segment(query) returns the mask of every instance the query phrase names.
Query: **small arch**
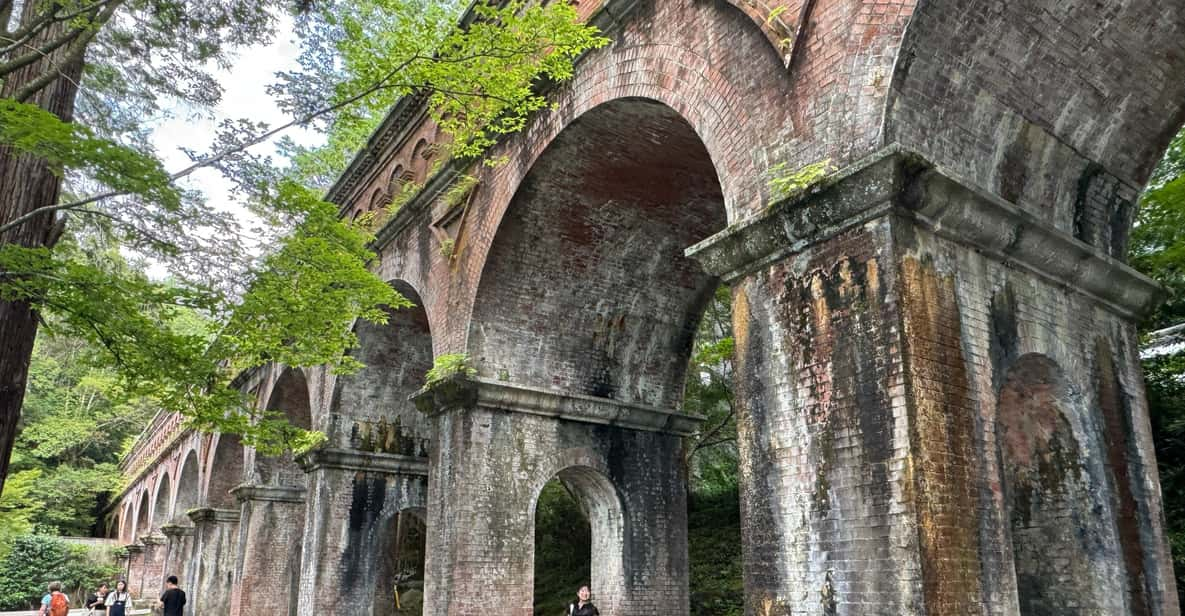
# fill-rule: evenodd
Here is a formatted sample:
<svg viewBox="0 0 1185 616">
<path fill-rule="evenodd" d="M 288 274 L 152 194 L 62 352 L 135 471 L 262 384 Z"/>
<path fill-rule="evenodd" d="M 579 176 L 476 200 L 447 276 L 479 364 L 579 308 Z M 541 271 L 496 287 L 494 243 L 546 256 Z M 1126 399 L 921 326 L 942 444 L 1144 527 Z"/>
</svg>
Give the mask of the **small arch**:
<svg viewBox="0 0 1185 616">
<path fill-rule="evenodd" d="M 375 562 L 375 578 L 373 603 L 375 607 L 374 616 L 398 616 L 404 612 L 396 611 L 389 595 L 396 587 L 400 593 L 402 609 L 414 611 L 416 606 L 422 604 L 426 549 L 426 509 L 422 507 L 409 507 L 399 511 L 386 520 L 381 531 L 376 533 L 377 551 Z"/>
<path fill-rule="evenodd" d="M 172 511 L 170 506 L 172 501 L 172 487 L 169 475 L 167 471 L 162 473 L 157 482 L 156 489 L 156 495 L 154 501 L 152 513 L 152 521 L 151 525 L 153 529 L 158 529 L 171 520 Z"/>
<path fill-rule="evenodd" d="M 407 185 L 413 183 L 415 180 L 414 172 L 410 169 L 405 168 L 403 164 L 397 164 L 393 171 L 388 182 L 387 192 L 393 197 L 400 195 Z"/>
<path fill-rule="evenodd" d="M 535 492 L 530 509 L 532 533 L 538 548 L 539 539 L 536 524 L 540 500 L 548 486 L 562 485 L 562 489 L 575 499 L 588 524 L 589 540 L 589 581 L 595 602 L 602 613 L 619 613 L 618 605 L 624 599 L 625 579 L 624 555 L 625 551 L 625 517 L 621 496 L 607 476 L 591 466 L 574 465 L 561 469 Z M 533 572 L 532 586 L 536 585 Z"/>
<path fill-rule="evenodd" d="M 427 140 L 422 138 L 416 144 L 413 149 L 410 163 L 414 180 L 423 183 L 426 179 L 427 173 L 432 153 L 430 145 Z"/>
<path fill-rule="evenodd" d="M 389 199 L 388 195 L 381 188 L 377 188 L 372 195 L 367 210 L 369 213 L 380 209 L 385 206 L 385 201 Z"/>
</svg>

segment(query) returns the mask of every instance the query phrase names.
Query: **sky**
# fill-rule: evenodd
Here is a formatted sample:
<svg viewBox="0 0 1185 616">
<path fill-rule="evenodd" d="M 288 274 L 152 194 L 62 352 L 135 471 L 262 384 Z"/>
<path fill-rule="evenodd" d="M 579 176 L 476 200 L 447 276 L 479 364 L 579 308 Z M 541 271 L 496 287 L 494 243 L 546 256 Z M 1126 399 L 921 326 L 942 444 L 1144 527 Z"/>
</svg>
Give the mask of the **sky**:
<svg viewBox="0 0 1185 616">
<path fill-rule="evenodd" d="M 191 161 L 179 148 L 185 147 L 202 151 L 211 143 L 218 123 L 224 119 L 244 119 L 276 126 L 286 123 L 291 119 L 279 110 L 265 88 L 275 81 L 275 72 L 298 69 L 296 59 L 300 51 L 292 36 L 293 27 L 291 17 L 283 15 L 277 29 L 277 38 L 269 45 L 260 45 L 243 50 L 230 70 L 213 70 L 214 74 L 224 88 L 222 101 L 214 111 L 214 117 L 197 117 L 189 109 L 179 106 L 169 110 L 172 117 L 158 123 L 152 133 L 151 141 L 170 172 L 185 168 Z M 202 190 L 212 206 L 231 210 L 247 224 L 251 224 L 253 216 L 230 193 L 231 184 L 214 169 L 201 169 L 182 182 L 184 187 Z M 284 133 L 300 143 L 311 144 L 321 141 L 321 136 L 312 131 L 292 129 Z M 272 144 L 266 143 L 251 149 L 258 153 L 275 153 Z"/>
</svg>

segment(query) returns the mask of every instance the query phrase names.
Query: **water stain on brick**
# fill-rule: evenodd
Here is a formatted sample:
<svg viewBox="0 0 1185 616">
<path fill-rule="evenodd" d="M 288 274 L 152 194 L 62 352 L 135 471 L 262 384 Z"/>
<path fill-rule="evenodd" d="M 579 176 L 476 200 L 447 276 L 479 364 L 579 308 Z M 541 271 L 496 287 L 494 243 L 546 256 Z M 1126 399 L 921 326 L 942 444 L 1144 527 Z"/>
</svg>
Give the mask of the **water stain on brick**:
<svg viewBox="0 0 1185 616">
<path fill-rule="evenodd" d="M 975 396 L 970 386 L 961 344 L 961 312 L 952 275 L 940 275 L 932 264 L 907 256 L 901 261 L 902 301 L 911 418 L 910 435 L 914 457 L 915 495 L 921 556 L 923 591 L 927 612 L 941 614 L 974 613 L 982 603 L 981 590 L 982 572 L 979 560 L 979 517 L 977 459 L 974 438 L 974 407 L 968 403 Z"/>
<path fill-rule="evenodd" d="M 1108 342 L 1100 336 L 1095 343 L 1095 378 L 1098 398 L 1103 420 L 1107 463 L 1114 483 L 1115 517 L 1126 572 L 1131 614 L 1141 616 L 1151 613 L 1148 604 L 1140 515 L 1136 495 L 1137 485 L 1133 481 L 1129 460 L 1133 448 L 1134 438 L 1128 395 L 1118 377 Z"/>
</svg>

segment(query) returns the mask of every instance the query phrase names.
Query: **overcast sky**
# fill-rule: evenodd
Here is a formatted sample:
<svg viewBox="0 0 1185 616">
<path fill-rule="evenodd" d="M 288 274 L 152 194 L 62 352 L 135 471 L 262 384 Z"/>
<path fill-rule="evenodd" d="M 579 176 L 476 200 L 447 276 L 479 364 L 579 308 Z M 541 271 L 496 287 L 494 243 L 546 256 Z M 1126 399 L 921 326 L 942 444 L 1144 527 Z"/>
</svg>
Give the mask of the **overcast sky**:
<svg viewBox="0 0 1185 616">
<path fill-rule="evenodd" d="M 299 50 L 293 39 L 291 18 L 286 15 L 281 18 L 276 39 L 271 45 L 261 45 L 243 50 L 231 70 L 214 72 L 224 89 L 223 99 L 215 111 L 215 117 L 198 117 L 181 107 L 172 110 L 173 117 L 158 124 L 152 135 L 152 141 L 169 171 L 176 171 L 190 164 L 189 158 L 178 148 L 186 147 L 203 152 L 211 143 L 218 123 L 224 119 L 245 119 L 257 122 L 265 122 L 274 127 L 290 121 L 277 107 L 265 88 L 275 81 L 275 72 L 296 69 Z M 204 168 L 188 178 L 184 186 L 203 190 L 212 206 L 235 210 L 247 216 L 241 205 L 229 195 L 230 184 L 216 171 Z M 293 129 L 286 133 L 301 143 L 314 143 L 322 139 L 315 132 Z M 275 152 L 272 144 L 262 144 L 252 150 L 258 153 Z"/>
</svg>

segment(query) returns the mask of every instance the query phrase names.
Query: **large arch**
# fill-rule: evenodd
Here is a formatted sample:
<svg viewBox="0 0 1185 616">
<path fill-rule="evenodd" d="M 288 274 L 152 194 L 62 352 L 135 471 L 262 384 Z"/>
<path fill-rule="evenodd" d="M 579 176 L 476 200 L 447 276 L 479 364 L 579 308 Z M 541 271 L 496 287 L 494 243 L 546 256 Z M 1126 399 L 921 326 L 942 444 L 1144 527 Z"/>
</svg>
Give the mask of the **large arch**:
<svg viewBox="0 0 1185 616">
<path fill-rule="evenodd" d="M 169 473 L 167 471 L 162 472 L 156 482 L 155 495 L 152 512 L 152 528 L 157 531 L 162 525 L 167 524 L 170 520 L 172 515 L 173 493 L 173 487 Z"/>
<path fill-rule="evenodd" d="M 205 477 L 207 478 L 206 493 L 206 505 L 213 508 L 228 509 L 237 509 L 236 501 L 230 490 L 244 481 L 244 449 L 236 435 L 228 434 L 218 434 L 207 462 Z"/>
<path fill-rule="evenodd" d="M 339 377 L 336 382 L 331 411 L 331 440 L 339 446 L 366 451 L 423 457 L 427 455 L 431 434 L 426 421 L 410 401 L 410 397 L 423 386 L 425 376 L 433 363 L 433 345 L 428 315 L 419 293 L 410 284 L 397 280 L 391 282 L 392 287 L 413 304 L 407 308 L 387 309 L 388 323 L 382 324 L 360 321 L 355 327 L 358 343 L 350 354 L 365 366 L 355 373 Z"/>
<path fill-rule="evenodd" d="M 522 181 L 500 224 L 482 272 L 469 329 L 469 349 L 481 377 L 666 408 L 679 406 L 687 359 L 698 319 L 718 282 L 683 254 L 686 248 L 725 228 L 724 199 L 711 157 L 691 125 L 671 108 L 651 99 L 623 98 L 602 104 L 572 121 L 548 146 Z"/>
<path fill-rule="evenodd" d="M 301 369 L 286 367 L 282 371 L 272 389 L 264 407 L 265 412 L 280 415 L 294 427 L 306 430 L 312 429 L 311 401 L 306 377 Z M 278 456 L 262 456 L 257 453 L 254 460 L 254 470 L 255 480 L 263 484 L 303 486 L 305 481 L 304 474 L 293 458 L 291 452 L 285 452 Z"/>
<path fill-rule="evenodd" d="M 149 490 L 145 489 L 141 491 L 137 506 L 133 540 L 137 540 L 141 538 L 149 535 L 152 529 L 152 521 L 150 507 Z"/>
<path fill-rule="evenodd" d="M 174 521 L 187 525 L 192 524 L 185 512 L 199 507 L 201 502 L 200 493 L 200 464 L 197 449 L 191 449 L 183 457 L 178 476 L 176 501 L 174 507 Z"/>
</svg>

